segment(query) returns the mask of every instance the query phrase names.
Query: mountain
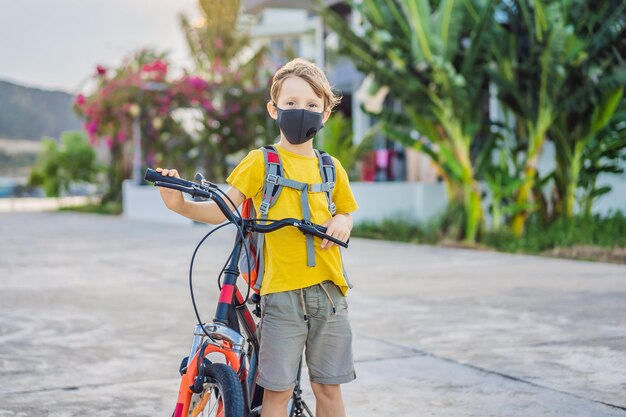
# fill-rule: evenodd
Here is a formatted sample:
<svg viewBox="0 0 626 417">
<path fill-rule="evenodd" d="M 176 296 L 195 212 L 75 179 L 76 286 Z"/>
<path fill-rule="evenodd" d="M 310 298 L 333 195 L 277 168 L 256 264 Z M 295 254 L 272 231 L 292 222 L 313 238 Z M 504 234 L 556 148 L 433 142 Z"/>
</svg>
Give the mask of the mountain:
<svg viewBox="0 0 626 417">
<path fill-rule="evenodd" d="M 44 136 L 59 138 L 62 132 L 68 130 L 82 130 L 82 120 L 72 111 L 73 95 L 60 91 L 51 91 L 22 86 L 5 81 L 0 80 L 0 137 L 25 139 L 38 141 Z"/>
</svg>

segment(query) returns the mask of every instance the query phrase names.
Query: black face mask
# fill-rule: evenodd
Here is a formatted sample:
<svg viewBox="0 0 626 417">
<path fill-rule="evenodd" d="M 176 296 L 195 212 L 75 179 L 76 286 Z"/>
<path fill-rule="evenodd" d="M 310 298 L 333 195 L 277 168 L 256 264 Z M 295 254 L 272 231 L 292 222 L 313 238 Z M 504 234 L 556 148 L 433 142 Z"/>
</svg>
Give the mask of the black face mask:
<svg viewBox="0 0 626 417">
<path fill-rule="evenodd" d="M 318 113 L 301 109 L 281 109 L 276 106 L 278 114 L 277 121 L 279 127 L 285 137 L 290 143 L 295 145 L 304 143 L 313 138 L 323 127 L 322 119 L 324 113 Z"/>
</svg>

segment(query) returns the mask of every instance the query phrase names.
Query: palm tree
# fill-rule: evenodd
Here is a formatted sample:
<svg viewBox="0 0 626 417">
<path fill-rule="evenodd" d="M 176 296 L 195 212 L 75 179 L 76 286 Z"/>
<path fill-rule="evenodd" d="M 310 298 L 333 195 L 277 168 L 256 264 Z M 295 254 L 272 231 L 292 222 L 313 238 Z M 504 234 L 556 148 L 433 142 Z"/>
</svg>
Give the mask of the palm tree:
<svg viewBox="0 0 626 417">
<path fill-rule="evenodd" d="M 598 185 L 598 179 L 601 174 L 623 174 L 626 160 L 626 100 L 622 100 L 610 123 L 587 143 L 582 156 L 582 169 L 578 184 L 582 190 L 581 206 L 584 210 L 585 217 L 591 216 L 594 201 L 599 197 L 611 191 L 611 187 L 607 185 Z"/>
<path fill-rule="evenodd" d="M 588 147 L 597 147 L 592 142 L 609 123 L 624 98 L 624 86 L 626 82 L 626 3 L 613 0 L 605 0 L 592 3 L 580 1 L 567 10 L 578 48 L 582 51 L 580 58 L 567 68 L 567 80 L 561 92 L 564 97 L 558 107 L 558 115 L 549 133 L 555 145 L 557 157 L 557 167 L 555 171 L 556 188 L 554 205 L 556 212 L 570 218 L 574 215 L 576 194 L 582 172 L 584 156 Z"/>
<path fill-rule="evenodd" d="M 353 9 L 364 18 L 358 34 L 346 25 L 345 21 L 331 10 L 322 8 L 321 12 L 328 26 L 338 34 L 342 40 L 340 51 L 352 59 L 359 70 L 373 76 L 378 86 L 387 86 L 395 102 L 383 108 L 378 115 L 384 133 L 392 138 L 427 153 L 445 174 L 451 199 L 463 205 L 465 213 L 465 225 L 464 236 L 467 241 L 475 241 L 483 216 L 481 201 L 472 151 L 477 150 L 481 159 L 489 147 L 475 146 L 477 136 L 486 124 L 484 106 L 487 95 L 487 80 L 485 68 L 487 45 L 487 31 L 493 18 L 493 0 L 469 0 L 465 1 L 441 0 L 433 8 L 428 0 L 385 0 L 353 2 Z"/>
<path fill-rule="evenodd" d="M 608 91 L 610 85 L 619 90 L 624 80 L 623 68 L 614 67 L 599 77 L 597 65 L 604 61 L 613 41 L 621 36 L 625 28 L 623 12 L 625 6 L 615 1 L 588 2 L 583 0 L 551 1 L 509 0 L 498 4 L 499 25 L 495 27 L 491 50 L 494 64 L 492 78 L 497 86 L 499 99 L 503 105 L 515 114 L 516 139 L 524 150 L 521 185 L 516 193 L 516 205 L 532 207 L 534 189 L 538 183 L 538 165 L 540 154 L 549 135 L 553 136 L 557 150 L 559 168 L 554 176 L 564 199 L 564 211 L 569 217 L 573 212 L 573 202 L 581 167 L 581 158 L 586 145 L 596 132 L 608 122 L 622 94 Z M 512 229 L 517 236 L 521 235 L 531 208 L 517 212 L 512 221 Z M 596 33 L 589 29 L 601 24 L 611 28 Z"/>
</svg>

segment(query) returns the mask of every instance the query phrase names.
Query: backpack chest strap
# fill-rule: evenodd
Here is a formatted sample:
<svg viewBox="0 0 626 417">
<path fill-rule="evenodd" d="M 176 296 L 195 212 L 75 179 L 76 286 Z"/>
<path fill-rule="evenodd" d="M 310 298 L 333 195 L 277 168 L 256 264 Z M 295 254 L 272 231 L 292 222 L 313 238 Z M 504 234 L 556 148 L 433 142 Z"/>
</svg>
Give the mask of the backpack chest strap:
<svg viewBox="0 0 626 417">
<path fill-rule="evenodd" d="M 325 192 L 325 193 L 329 192 L 333 190 L 335 186 L 335 182 L 323 182 L 325 183 L 309 184 L 308 187 L 308 191 L 311 192 Z"/>
<path fill-rule="evenodd" d="M 302 213 L 304 220 L 310 222 L 311 220 L 310 205 L 309 207 L 308 192 L 309 184 L 290 179 L 280 176 L 272 174 L 268 174 L 266 177 L 266 182 L 278 186 L 293 188 L 300 191 L 300 194 Z M 313 236 L 309 234 L 305 235 L 307 250 L 307 266 L 312 267 L 316 266 L 315 257 Z"/>
<path fill-rule="evenodd" d="M 328 192 L 333 190 L 335 186 L 335 182 L 326 182 L 313 184 L 309 184 L 271 174 L 268 174 L 266 180 L 268 183 L 287 187 L 295 189 L 301 191 L 307 190 L 311 193 L 318 192 Z"/>
</svg>

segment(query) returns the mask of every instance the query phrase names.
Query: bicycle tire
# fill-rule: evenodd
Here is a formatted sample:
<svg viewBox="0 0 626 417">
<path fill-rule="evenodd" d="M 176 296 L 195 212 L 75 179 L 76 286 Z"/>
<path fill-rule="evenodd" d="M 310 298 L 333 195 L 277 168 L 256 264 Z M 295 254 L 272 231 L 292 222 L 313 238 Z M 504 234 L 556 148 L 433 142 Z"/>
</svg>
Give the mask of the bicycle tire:
<svg viewBox="0 0 626 417">
<path fill-rule="evenodd" d="M 244 417 L 244 402 L 243 391 L 238 376 L 232 368 L 224 364 L 217 363 L 209 365 L 205 369 L 205 374 L 211 382 L 205 383 L 203 392 L 192 395 L 191 404 L 189 408 L 188 417 L 196 417 L 200 416 L 205 417 Z"/>
</svg>

